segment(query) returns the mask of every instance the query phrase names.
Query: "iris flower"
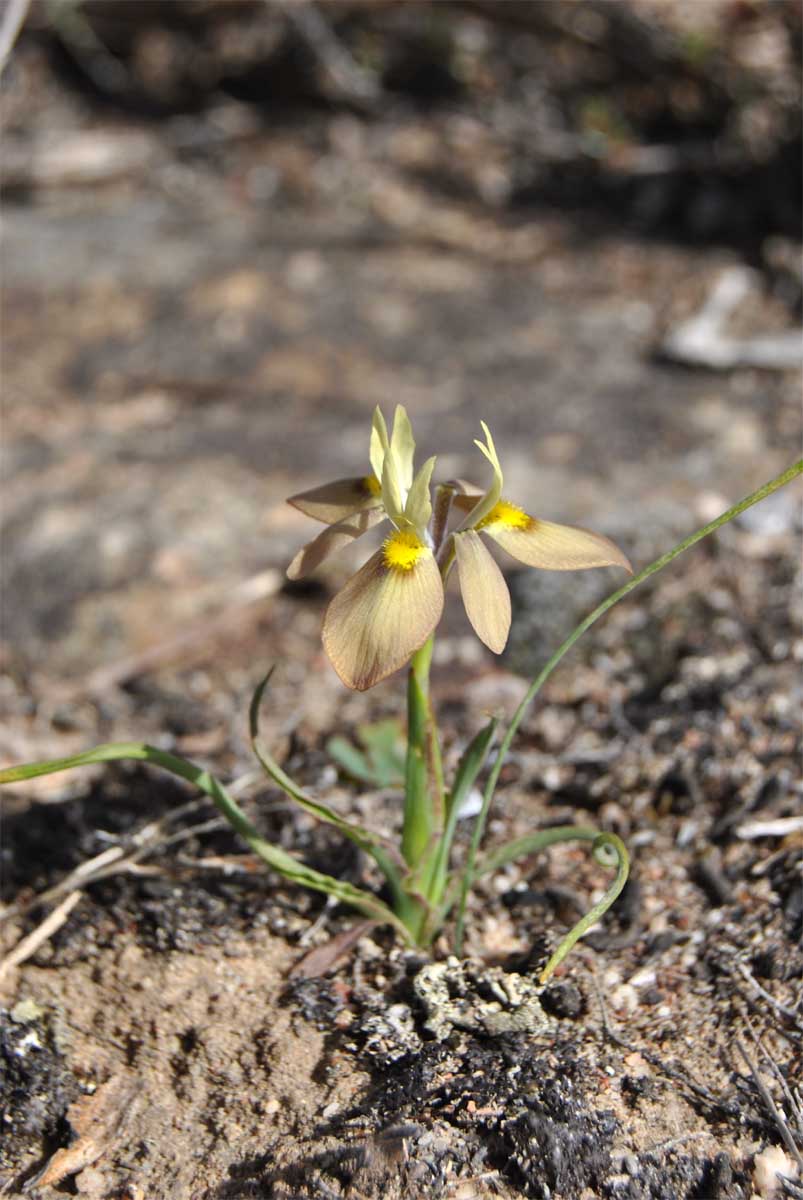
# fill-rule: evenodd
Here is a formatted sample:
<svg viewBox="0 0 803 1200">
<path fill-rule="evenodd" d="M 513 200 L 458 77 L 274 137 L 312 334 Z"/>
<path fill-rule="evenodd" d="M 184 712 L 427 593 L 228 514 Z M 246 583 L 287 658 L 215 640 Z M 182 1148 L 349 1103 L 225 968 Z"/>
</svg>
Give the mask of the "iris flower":
<svg viewBox="0 0 803 1200">
<path fill-rule="evenodd" d="M 506 645 L 511 616 L 510 597 L 502 574 L 480 536 L 490 537 L 515 558 L 528 565 L 548 569 L 569 570 L 612 565 L 631 567 L 623 554 L 607 537 L 534 518 L 502 497 L 503 476 L 490 431 L 483 421 L 484 441 L 475 443 L 491 464 L 494 478 L 485 494 L 471 485 L 452 483 L 439 490 L 445 501 L 466 514 L 462 522 L 436 546 L 431 531 L 432 511 L 430 483 L 436 459 L 430 458 L 414 473 L 415 441 L 406 411 L 398 405 L 391 436 L 379 408 L 374 413 L 370 445 L 371 475 L 342 479 L 290 498 L 291 505 L 328 526 L 296 555 L 287 571 L 291 580 L 306 576 L 330 555 L 386 519 L 393 528 L 380 547 L 332 600 L 325 615 L 322 633 L 324 648 L 341 680 L 352 689 L 366 690 L 399 669 L 428 639 L 442 615 L 444 582 L 455 560 L 468 619 L 481 640 L 496 654 Z"/>
</svg>

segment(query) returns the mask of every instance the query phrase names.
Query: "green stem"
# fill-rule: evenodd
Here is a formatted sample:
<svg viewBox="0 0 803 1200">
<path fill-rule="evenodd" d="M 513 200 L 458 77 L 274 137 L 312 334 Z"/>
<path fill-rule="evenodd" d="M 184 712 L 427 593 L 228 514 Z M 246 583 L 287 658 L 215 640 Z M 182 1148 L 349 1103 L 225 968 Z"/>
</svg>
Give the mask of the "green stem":
<svg viewBox="0 0 803 1200">
<path fill-rule="evenodd" d="M 461 953 L 467 896 L 473 883 L 475 861 L 500 773 L 513 738 L 528 708 L 557 665 L 583 634 L 612 607 L 647 579 L 661 570 L 685 551 L 735 517 L 788 483 L 803 472 L 803 458 L 685 539 L 671 550 L 650 564 L 607 598 L 581 622 L 554 653 L 534 680 L 516 711 L 503 739 L 485 788 L 483 806 L 475 824 L 464 874 L 456 924 L 455 953 Z"/>
<path fill-rule="evenodd" d="M 396 912 L 407 926 L 417 944 L 421 943 L 431 922 L 431 910 L 427 897 L 431 880 L 435 850 L 444 828 L 445 810 L 442 762 L 437 729 L 431 704 L 429 679 L 434 643 L 434 635 L 411 657 L 408 681 L 408 738 L 405 781 L 405 796 L 402 837 L 402 854 L 409 868 L 405 889 L 406 899 L 404 904 L 395 903 Z"/>
<path fill-rule="evenodd" d="M 433 838 L 442 832 L 444 817 L 443 774 L 440 750 L 430 697 L 429 676 L 435 637 L 431 636 L 427 641 L 411 658 L 408 682 L 408 739 L 402 849 L 403 857 L 413 871 L 420 865 L 430 846 Z"/>
</svg>

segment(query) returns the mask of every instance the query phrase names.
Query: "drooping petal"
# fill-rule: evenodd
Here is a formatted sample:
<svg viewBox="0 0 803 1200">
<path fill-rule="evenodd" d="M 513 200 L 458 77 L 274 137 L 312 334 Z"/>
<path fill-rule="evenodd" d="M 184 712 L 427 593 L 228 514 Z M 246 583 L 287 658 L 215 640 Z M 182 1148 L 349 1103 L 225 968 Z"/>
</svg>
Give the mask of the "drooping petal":
<svg viewBox="0 0 803 1200">
<path fill-rule="evenodd" d="M 332 525 L 346 519 L 356 513 L 381 506 L 381 488 L 378 479 L 372 475 L 364 477 L 341 479 L 295 495 L 287 499 L 288 503 L 309 516 L 326 524 Z"/>
<path fill-rule="evenodd" d="M 608 538 L 584 529 L 555 523 L 532 517 L 516 506 L 506 501 L 500 501 L 477 528 L 491 537 L 516 559 L 529 566 L 551 570 L 572 570 L 608 566 L 620 566 L 632 573 L 632 567 L 623 552 Z"/>
<path fill-rule="evenodd" d="M 347 520 L 327 527 L 313 540 L 304 546 L 296 555 L 287 569 L 287 576 L 292 580 L 302 579 L 316 569 L 327 557 L 351 543 L 386 517 L 381 507 L 354 514 Z"/>
<path fill-rule="evenodd" d="M 473 529 L 454 534 L 454 540 L 460 586 L 465 608 L 470 622 L 478 636 L 494 653 L 500 654 L 506 645 L 511 621 L 511 605 L 509 592 L 501 571 L 477 533 Z"/>
<path fill-rule="evenodd" d="M 431 457 L 422 466 L 415 477 L 408 493 L 405 509 L 405 514 L 420 538 L 428 526 L 432 515 L 432 506 L 430 494 L 430 483 L 437 457 Z"/>
<path fill-rule="evenodd" d="M 333 599 L 326 612 L 323 628 L 323 645 L 342 682 L 356 690 L 366 690 L 397 670 L 422 646 L 439 621 L 443 607 L 443 588 L 440 573 L 431 551 L 411 532 L 395 532 Z"/>
<path fill-rule="evenodd" d="M 395 461 L 396 469 L 400 485 L 405 495 L 409 490 L 413 482 L 415 445 L 411 424 L 405 408 L 401 405 L 397 405 L 394 416 L 394 422 L 390 442 L 390 449 Z"/>
</svg>

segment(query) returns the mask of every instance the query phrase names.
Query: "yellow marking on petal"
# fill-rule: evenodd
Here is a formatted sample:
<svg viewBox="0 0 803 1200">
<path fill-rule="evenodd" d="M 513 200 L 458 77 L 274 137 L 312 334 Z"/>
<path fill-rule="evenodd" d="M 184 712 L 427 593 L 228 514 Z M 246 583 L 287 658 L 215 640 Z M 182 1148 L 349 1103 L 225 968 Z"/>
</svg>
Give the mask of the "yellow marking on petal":
<svg viewBox="0 0 803 1200">
<path fill-rule="evenodd" d="M 510 555 L 528 566 L 550 570 L 575 570 L 606 566 L 620 566 L 632 572 L 632 568 L 623 552 L 608 538 L 581 528 L 566 526 L 536 518 L 527 518 L 526 525 L 515 526 L 508 523 L 498 522 L 488 524 L 483 532 L 494 540 Z"/>
<path fill-rule="evenodd" d="M 502 499 L 492 509 L 476 528 L 481 530 L 493 525 L 512 530 L 529 530 L 533 524 L 533 518 L 516 505 Z"/>
<path fill-rule="evenodd" d="M 377 497 L 381 496 L 381 482 L 373 475 L 362 478 L 363 485 L 372 496 Z"/>
<path fill-rule="evenodd" d="M 443 587 L 439 569 L 431 552 L 425 547 L 415 569 L 403 570 L 387 569 L 383 549 L 378 550 L 334 598 L 327 609 L 322 632 L 325 651 L 342 681 L 349 687 L 362 691 L 371 687 L 404 665 L 413 653 L 423 645 L 439 621 L 443 607 Z"/>
<path fill-rule="evenodd" d="M 414 533 L 407 531 L 397 531 L 384 541 L 382 549 L 384 565 L 389 569 L 399 572 L 407 572 L 412 570 L 419 562 L 424 555 L 432 553 L 428 548 Z"/>
</svg>

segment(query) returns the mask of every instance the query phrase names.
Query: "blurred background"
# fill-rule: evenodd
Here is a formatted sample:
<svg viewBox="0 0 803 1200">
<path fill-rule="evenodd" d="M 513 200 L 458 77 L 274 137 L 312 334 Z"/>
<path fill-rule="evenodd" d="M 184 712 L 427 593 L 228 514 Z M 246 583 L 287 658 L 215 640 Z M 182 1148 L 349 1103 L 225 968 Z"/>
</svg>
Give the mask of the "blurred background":
<svg viewBox="0 0 803 1200">
<path fill-rule="evenodd" d="M 297 708 L 314 731 L 359 714 L 324 660 L 316 637 L 325 601 L 361 559 L 342 556 L 305 587 L 284 585 L 283 567 L 315 528 L 283 499 L 318 482 L 364 471 L 371 410 L 407 405 L 423 455 L 441 454 L 440 474 L 486 480 L 473 440 L 484 417 L 497 438 L 511 498 L 539 516 L 588 525 L 617 539 L 639 566 L 787 465 L 800 453 L 801 6 L 784 0 L 620 0 L 609 2 L 326 0 L 33 0 L 3 76 L 5 501 L 2 755 L 19 760 L 81 747 L 97 737 L 162 735 L 188 752 L 239 755 L 245 697 L 266 665 L 282 660 L 283 730 Z M 530 671 L 617 578 L 609 572 L 564 576 L 509 571 L 516 615 L 509 651 L 500 667 L 473 639 L 457 602 L 446 613 L 443 680 Z M 793 488 L 744 517 L 738 550 L 760 587 L 767 554 L 794 553 L 797 499 Z M 392 680 L 369 703 L 394 710 L 400 702 Z"/>
</svg>

